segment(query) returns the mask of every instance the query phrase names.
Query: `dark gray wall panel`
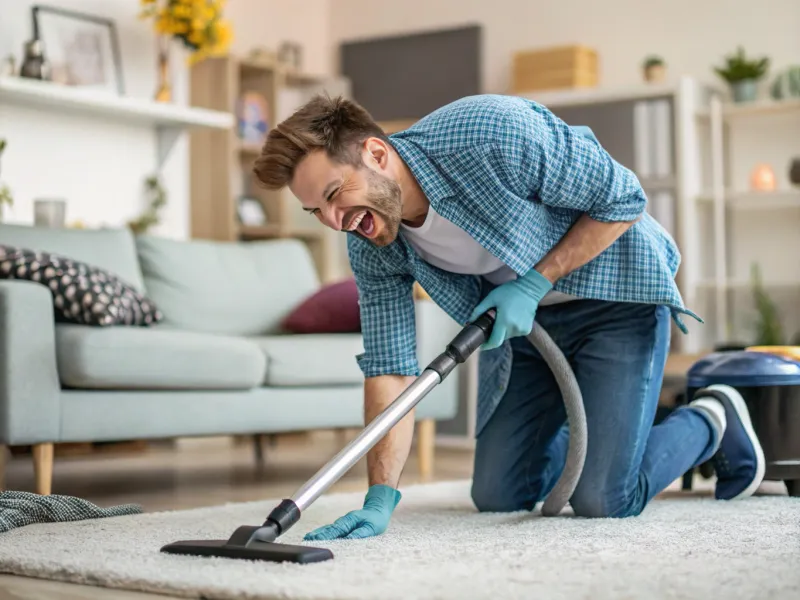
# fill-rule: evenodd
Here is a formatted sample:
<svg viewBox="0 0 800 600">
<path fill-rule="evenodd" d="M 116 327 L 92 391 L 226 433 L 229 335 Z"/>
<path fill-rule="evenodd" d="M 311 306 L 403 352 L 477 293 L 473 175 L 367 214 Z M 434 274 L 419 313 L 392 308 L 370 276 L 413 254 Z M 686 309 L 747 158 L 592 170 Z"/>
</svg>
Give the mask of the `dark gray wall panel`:
<svg viewBox="0 0 800 600">
<path fill-rule="evenodd" d="M 458 28 L 347 42 L 341 45 L 341 74 L 351 80 L 353 98 L 367 109 L 376 120 L 391 120 L 421 117 L 446 104 L 462 97 L 481 93 L 481 29 L 478 25 Z"/>
</svg>

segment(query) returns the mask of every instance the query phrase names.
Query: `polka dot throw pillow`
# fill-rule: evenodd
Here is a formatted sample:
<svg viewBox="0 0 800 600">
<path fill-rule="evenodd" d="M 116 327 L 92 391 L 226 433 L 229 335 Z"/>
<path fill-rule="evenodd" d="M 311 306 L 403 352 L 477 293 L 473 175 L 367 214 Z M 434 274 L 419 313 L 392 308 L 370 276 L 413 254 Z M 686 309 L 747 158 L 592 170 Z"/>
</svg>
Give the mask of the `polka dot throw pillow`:
<svg viewBox="0 0 800 600">
<path fill-rule="evenodd" d="M 51 291 L 56 321 L 97 326 L 125 325 L 136 326 L 149 326 L 162 320 L 163 316 L 154 303 L 128 284 L 109 272 L 85 263 L 56 254 L 14 247 L 0 244 L 0 279 L 11 279 L 26 280 L 42 284 Z"/>
</svg>

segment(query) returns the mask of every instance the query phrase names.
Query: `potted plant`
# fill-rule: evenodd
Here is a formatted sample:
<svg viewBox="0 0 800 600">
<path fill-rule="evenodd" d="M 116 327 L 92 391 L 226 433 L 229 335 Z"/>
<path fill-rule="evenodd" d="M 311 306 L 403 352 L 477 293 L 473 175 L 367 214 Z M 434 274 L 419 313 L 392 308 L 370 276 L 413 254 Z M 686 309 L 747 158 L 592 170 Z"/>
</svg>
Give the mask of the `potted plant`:
<svg viewBox="0 0 800 600">
<path fill-rule="evenodd" d="M 743 48 L 739 47 L 736 53 L 725 57 L 725 65 L 721 67 L 714 67 L 714 71 L 730 85 L 734 102 L 747 102 L 755 100 L 758 94 L 758 82 L 767 72 L 770 61 L 768 57 L 749 60 L 746 56 Z"/>
<path fill-rule="evenodd" d="M 664 80 L 666 71 L 664 60 L 660 57 L 655 55 L 650 55 L 644 60 L 642 68 L 643 68 L 644 79 L 648 82 L 660 82 Z"/>
<path fill-rule="evenodd" d="M 4 206 L 13 207 L 13 197 L 10 190 L 7 185 L 3 184 L 0 180 L 0 222 L 3 221 Z M 7 143 L 5 139 L 0 138 L 0 159 L 7 145 Z"/>
</svg>

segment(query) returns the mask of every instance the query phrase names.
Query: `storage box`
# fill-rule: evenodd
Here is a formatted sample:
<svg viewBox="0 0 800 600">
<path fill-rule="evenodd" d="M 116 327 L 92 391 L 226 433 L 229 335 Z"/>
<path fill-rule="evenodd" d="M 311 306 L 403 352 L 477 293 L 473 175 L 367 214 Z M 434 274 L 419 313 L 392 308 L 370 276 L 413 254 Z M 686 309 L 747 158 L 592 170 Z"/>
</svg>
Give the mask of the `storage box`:
<svg viewBox="0 0 800 600">
<path fill-rule="evenodd" d="M 570 88 L 593 87 L 599 83 L 597 54 L 595 50 L 578 45 L 515 52 L 512 68 L 512 93 L 521 93 L 535 91 Z"/>
</svg>

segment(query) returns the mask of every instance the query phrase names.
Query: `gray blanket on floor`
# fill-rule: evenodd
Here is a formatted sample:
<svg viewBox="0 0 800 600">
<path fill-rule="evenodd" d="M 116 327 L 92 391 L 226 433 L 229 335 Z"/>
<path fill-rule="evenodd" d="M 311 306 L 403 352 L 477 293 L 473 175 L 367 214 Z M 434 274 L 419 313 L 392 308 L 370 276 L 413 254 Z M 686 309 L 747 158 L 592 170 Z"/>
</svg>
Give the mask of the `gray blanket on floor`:
<svg viewBox="0 0 800 600">
<path fill-rule="evenodd" d="M 40 495 L 28 492 L 12 491 L 0 492 L 0 533 L 16 528 L 35 523 L 76 521 L 80 520 L 137 514 L 142 512 L 142 506 L 131 504 L 101 508 L 85 500 L 75 497 L 59 495 Z"/>
</svg>

